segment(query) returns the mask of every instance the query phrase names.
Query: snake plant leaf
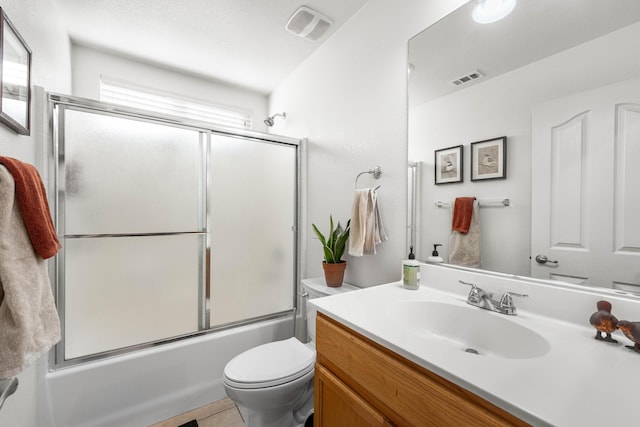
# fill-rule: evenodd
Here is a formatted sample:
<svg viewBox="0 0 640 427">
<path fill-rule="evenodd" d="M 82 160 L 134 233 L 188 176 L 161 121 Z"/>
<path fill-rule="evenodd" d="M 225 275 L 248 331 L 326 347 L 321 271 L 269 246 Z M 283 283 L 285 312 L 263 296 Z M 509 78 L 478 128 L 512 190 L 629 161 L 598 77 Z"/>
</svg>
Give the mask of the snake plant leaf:
<svg viewBox="0 0 640 427">
<path fill-rule="evenodd" d="M 324 236 L 315 224 L 311 224 L 318 238 L 321 242 L 323 246 L 324 256 L 326 262 L 332 262 L 333 258 L 333 254 Z"/>
<path fill-rule="evenodd" d="M 349 236 L 350 230 L 350 219 L 349 219 L 343 231 L 341 228 L 341 233 L 337 236 L 334 255 L 337 259 L 336 263 L 341 259 L 345 251 L 346 247 L 346 243 Z"/>
<path fill-rule="evenodd" d="M 321 242 L 323 246 L 326 246 L 327 244 L 326 240 L 324 236 L 315 224 L 312 224 L 312 226 L 318 238 Z"/>
<path fill-rule="evenodd" d="M 335 244 L 334 233 L 334 225 L 332 215 L 330 215 L 330 226 L 328 236 L 327 246 L 330 248 L 333 248 Z M 329 262 L 335 262 L 333 261 L 326 261 Z"/>
</svg>

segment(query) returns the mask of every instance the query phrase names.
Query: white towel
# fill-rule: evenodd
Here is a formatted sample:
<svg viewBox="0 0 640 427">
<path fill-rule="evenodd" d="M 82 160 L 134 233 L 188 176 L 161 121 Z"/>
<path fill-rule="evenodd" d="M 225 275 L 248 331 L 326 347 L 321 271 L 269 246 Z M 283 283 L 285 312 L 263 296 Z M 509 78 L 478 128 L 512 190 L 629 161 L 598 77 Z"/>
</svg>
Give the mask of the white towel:
<svg viewBox="0 0 640 427">
<path fill-rule="evenodd" d="M 24 368 L 50 349 L 60 338 L 60 324 L 51 289 L 46 261 L 35 252 L 25 227 L 15 195 L 15 182 L 12 176 L 4 166 L 0 165 L 0 379 L 12 377 L 21 372 Z"/>
<path fill-rule="evenodd" d="M 449 250 L 449 263 L 469 267 L 477 268 L 481 267 L 481 250 L 479 210 L 479 204 L 477 200 L 473 203 L 473 212 L 468 233 L 464 234 L 455 230 L 451 231 Z M 451 203 L 451 216 L 453 219 L 453 203 Z"/>
<path fill-rule="evenodd" d="M 349 242 L 349 254 L 353 256 L 362 256 L 365 254 L 375 254 L 377 245 L 389 239 L 381 219 L 377 198 L 377 192 L 373 189 L 357 189 L 354 198 L 351 219 L 351 228 Z"/>
</svg>

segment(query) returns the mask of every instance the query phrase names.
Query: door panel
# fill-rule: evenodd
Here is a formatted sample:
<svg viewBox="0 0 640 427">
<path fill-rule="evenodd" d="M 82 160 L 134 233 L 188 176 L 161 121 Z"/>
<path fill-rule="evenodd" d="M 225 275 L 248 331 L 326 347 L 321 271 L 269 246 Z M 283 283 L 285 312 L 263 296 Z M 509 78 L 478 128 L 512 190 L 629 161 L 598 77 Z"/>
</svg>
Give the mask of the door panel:
<svg viewBox="0 0 640 427">
<path fill-rule="evenodd" d="M 586 221 L 585 214 L 586 191 L 585 172 L 588 154 L 586 150 L 587 142 L 586 138 L 589 121 L 589 113 L 583 113 L 553 128 L 551 132 L 551 211 L 550 221 L 552 245 L 562 247 L 585 248 L 585 231 L 583 227 Z"/>
<path fill-rule="evenodd" d="M 624 252 L 638 253 L 640 249 L 640 228 L 638 224 L 640 209 L 640 200 L 638 187 L 640 179 L 640 106 L 636 104 L 623 104 L 617 106 L 617 112 L 616 117 L 617 123 L 615 147 L 616 152 L 615 163 L 615 180 L 614 207 L 615 245 L 614 250 Z"/>
</svg>

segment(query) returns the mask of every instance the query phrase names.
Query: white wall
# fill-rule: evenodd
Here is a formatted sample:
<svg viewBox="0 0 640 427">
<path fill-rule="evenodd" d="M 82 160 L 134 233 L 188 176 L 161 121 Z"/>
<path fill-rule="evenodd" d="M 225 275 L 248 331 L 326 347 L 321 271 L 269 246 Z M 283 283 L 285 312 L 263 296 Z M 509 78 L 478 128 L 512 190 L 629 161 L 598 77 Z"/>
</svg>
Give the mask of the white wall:
<svg viewBox="0 0 640 427">
<path fill-rule="evenodd" d="M 287 120 L 279 122 L 272 130 L 277 133 L 308 138 L 308 196 L 306 234 L 302 272 L 303 277 L 322 276 L 322 253 L 320 243 L 310 235 L 312 222 L 322 229 L 328 230 L 329 213 L 343 222 L 350 217 L 354 191 L 354 181 L 358 173 L 380 165 L 384 174 L 376 181 L 368 175 L 360 178 L 359 187 L 382 185 L 378 192 L 382 218 L 390 239 L 378 246 L 377 256 L 345 257 L 348 263 L 345 281 L 360 286 L 368 286 L 397 280 L 400 276 L 400 261 L 409 253 L 406 246 L 407 130 L 407 40 L 466 1 L 464 0 L 407 0 L 400 2 L 389 0 L 369 0 L 363 8 L 278 87 L 270 97 L 270 111 L 287 111 Z"/>
<path fill-rule="evenodd" d="M 444 97 L 412 108 L 409 117 L 409 157 L 423 162 L 420 212 L 422 228 L 419 239 L 418 252 L 420 258 L 427 258 L 434 242 L 448 244 L 450 229 L 449 209 L 435 208 L 434 201 L 450 201 L 459 196 L 475 196 L 482 200 L 508 197 L 511 201 L 511 207 L 480 209 L 482 236 L 482 262 L 485 269 L 522 275 L 530 275 L 531 213 L 531 110 L 534 105 L 570 94 L 628 79 L 640 74 L 640 63 L 635 55 L 630 55 L 640 36 L 640 24 L 635 24 L 611 34 Z M 507 180 L 470 182 L 470 143 L 500 136 L 508 136 Z M 434 185 L 434 150 L 464 144 L 464 184 Z M 447 262 L 448 246 L 441 253 Z"/>
<path fill-rule="evenodd" d="M 32 51 L 32 86 L 39 86 L 47 90 L 66 93 L 70 91 L 70 52 L 68 38 L 61 24 L 56 6 L 52 0 L 1 0 L 0 5 Z M 42 357 L 38 362 L 25 370 L 18 377 L 20 383 L 16 393 L 6 401 L 0 413 L 0 426 L 34 427 L 38 425 L 38 408 L 45 361 Z M 32 127 L 30 136 L 20 136 L 0 124 L 0 155 L 12 157 L 36 165 L 45 179 L 43 141 L 48 139 L 48 127 L 40 108 L 36 108 L 35 96 L 31 104 L 31 113 Z"/>
<path fill-rule="evenodd" d="M 440 254 L 447 263 L 451 228 L 451 208 L 437 208 L 434 201 L 452 203 L 456 197 L 474 196 L 481 200 L 510 199 L 510 207 L 480 208 L 482 267 L 494 270 L 527 275 L 529 270 L 530 220 L 530 124 L 531 86 L 524 87 L 504 84 L 504 80 L 499 77 L 484 83 L 411 109 L 409 120 L 410 159 L 422 162 L 419 210 L 421 227 L 417 241 L 417 257 L 423 259 L 431 255 L 434 243 L 441 243 Z M 507 180 L 470 182 L 470 143 L 507 135 Z M 463 144 L 463 170 L 464 182 L 441 185 L 434 185 L 434 150 Z M 522 96 L 511 96 L 515 92 Z"/>
<path fill-rule="evenodd" d="M 260 131 L 267 131 L 262 119 L 267 118 L 267 97 L 256 92 L 207 79 L 174 71 L 83 46 L 72 44 L 73 95 L 96 100 L 100 100 L 100 80 L 102 76 L 152 89 L 159 90 L 198 100 L 204 101 L 225 106 L 247 109 L 253 112 L 253 130 Z"/>
</svg>

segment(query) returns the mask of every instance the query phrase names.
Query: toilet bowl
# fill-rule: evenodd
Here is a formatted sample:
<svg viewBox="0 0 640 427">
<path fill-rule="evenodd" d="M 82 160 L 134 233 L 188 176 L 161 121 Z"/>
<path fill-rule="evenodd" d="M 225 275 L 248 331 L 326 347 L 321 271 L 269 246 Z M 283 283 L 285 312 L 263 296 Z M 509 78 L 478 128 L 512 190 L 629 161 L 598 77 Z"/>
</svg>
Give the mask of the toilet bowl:
<svg viewBox="0 0 640 427">
<path fill-rule="evenodd" d="M 228 397 L 237 403 L 247 427 L 303 427 L 307 418 L 313 413 L 313 380 L 315 357 L 315 311 L 308 308 L 305 301 L 304 311 L 307 315 L 307 333 L 311 341 L 305 344 L 294 337 L 261 345 L 248 350 L 234 357 L 224 368 L 223 383 Z M 302 281 L 304 296 L 308 295 L 310 299 L 359 289 L 346 283 L 340 288 L 328 288 L 322 278 L 306 279 Z"/>
</svg>

